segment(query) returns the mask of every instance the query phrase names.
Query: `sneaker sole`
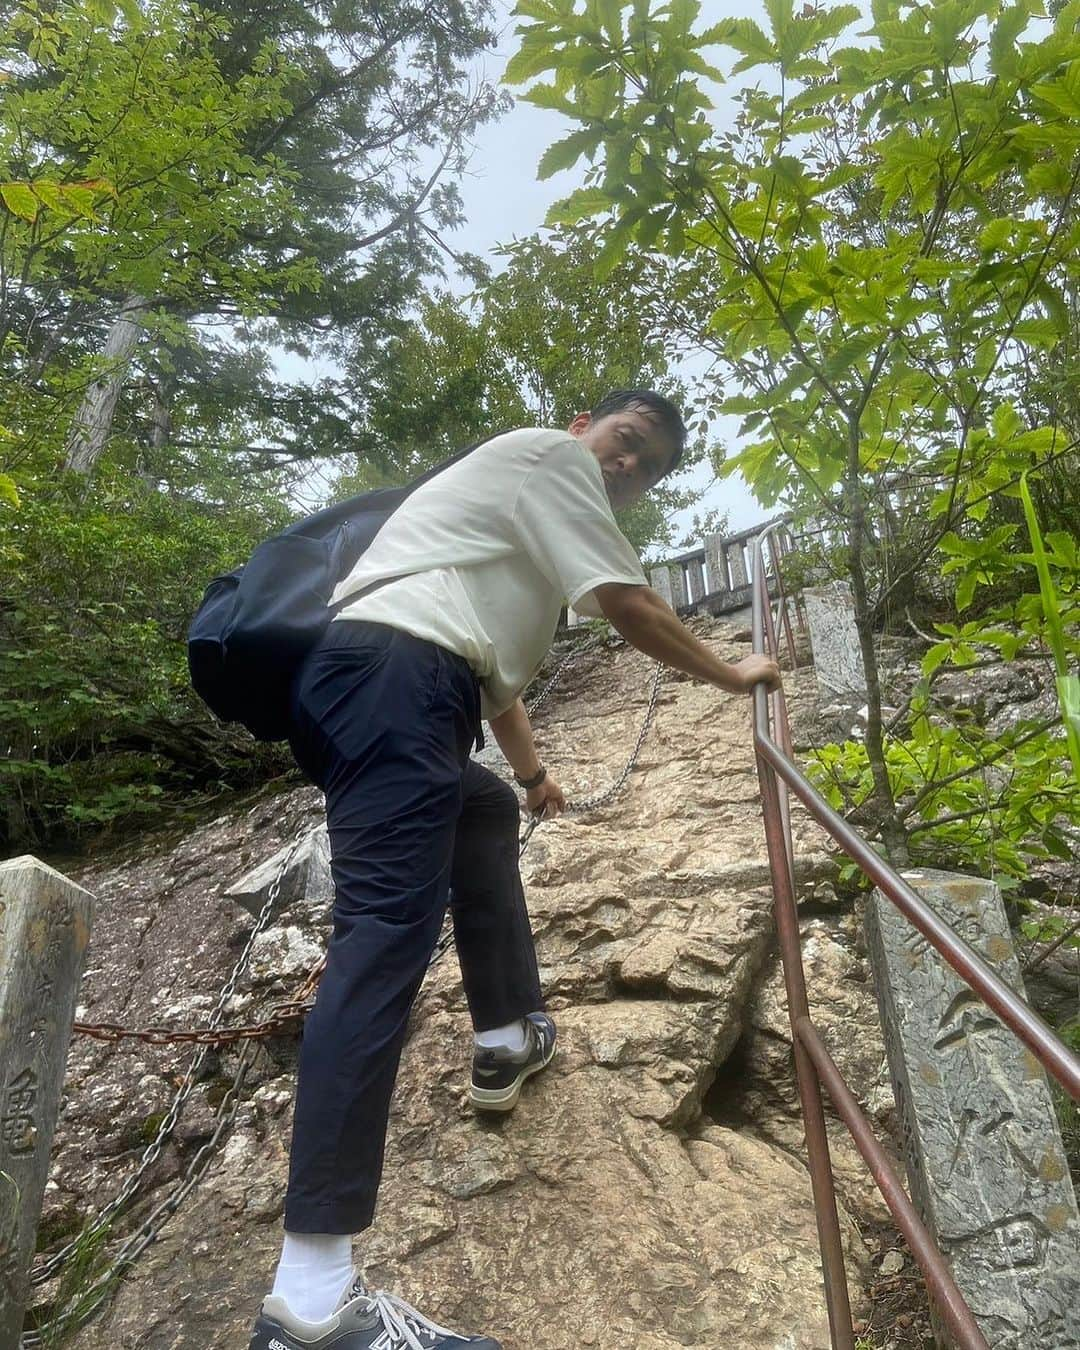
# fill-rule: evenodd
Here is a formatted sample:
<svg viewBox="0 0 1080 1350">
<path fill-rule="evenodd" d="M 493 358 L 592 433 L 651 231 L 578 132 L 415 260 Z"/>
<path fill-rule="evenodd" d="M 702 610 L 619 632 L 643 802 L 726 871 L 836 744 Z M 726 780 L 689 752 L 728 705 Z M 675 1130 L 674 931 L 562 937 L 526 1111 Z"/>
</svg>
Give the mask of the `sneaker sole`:
<svg viewBox="0 0 1080 1350">
<path fill-rule="evenodd" d="M 486 1089 L 470 1084 L 470 1102 L 479 1110 L 494 1112 L 507 1112 L 513 1109 L 519 1097 L 522 1086 L 527 1079 L 546 1068 L 552 1062 L 557 1046 L 553 1044 L 546 1058 L 542 1061 L 524 1069 L 510 1086 L 500 1089 Z"/>
</svg>

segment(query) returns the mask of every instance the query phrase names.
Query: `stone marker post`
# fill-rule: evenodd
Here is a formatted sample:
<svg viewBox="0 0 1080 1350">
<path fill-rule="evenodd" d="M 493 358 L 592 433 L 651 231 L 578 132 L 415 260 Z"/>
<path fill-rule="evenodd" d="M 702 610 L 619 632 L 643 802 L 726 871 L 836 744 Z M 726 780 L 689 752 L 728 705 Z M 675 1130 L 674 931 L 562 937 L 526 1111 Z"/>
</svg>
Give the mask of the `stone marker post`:
<svg viewBox="0 0 1080 1350">
<path fill-rule="evenodd" d="M 695 603 L 704 597 L 706 589 L 703 560 L 693 559 L 687 563 L 687 572 L 689 583 L 689 598 L 691 603 Z"/>
<path fill-rule="evenodd" d="M 726 552 L 727 567 L 732 589 L 738 589 L 748 584 L 749 579 L 743 545 L 741 541 L 727 545 Z"/>
<path fill-rule="evenodd" d="M 705 540 L 707 584 L 708 593 L 713 594 L 723 593 L 730 589 L 722 535 L 710 534 Z"/>
<path fill-rule="evenodd" d="M 854 604 L 849 583 L 839 581 L 827 585 L 803 588 L 801 595 L 806 615 L 818 684 L 824 697 L 853 696 L 864 702 L 867 696 L 865 675 L 855 618 Z"/>
<path fill-rule="evenodd" d="M 672 582 L 672 569 L 667 565 L 658 565 L 651 568 L 649 572 L 650 585 L 673 609 L 675 604 Z"/>
<path fill-rule="evenodd" d="M 34 1249 L 81 975 L 90 934 L 93 900 L 90 894 L 34 857 L 24 856 L 0 864 L 0 1348 L 18 1346 L 29 1285 L 29 1267 Z"/>
<path fill-rule="evenodd" d="M 1039 1063 L 888 900 L 876 891 L 867 910 L 867 934 L 913 1198 L 943 1253 L 990 1346 L 997 1350 L 1070 1350 L 1080 1346 L 1080 1219 L 1046 1077 Z M 946 922 L 988 961 L 1011 988 L 1023 997 L 1024 989 L 999 890 L 993 882 L 945 872 L 921 870 L 904 876 Z"/>
<path fill-rule="evenodd" d="M 689 601 L 686 576 L 685 571 L 681 564 L 672 564 L 670 568 L 673 596 L 673 607 L 677 610 L 687 605 Z"/>
</svg>

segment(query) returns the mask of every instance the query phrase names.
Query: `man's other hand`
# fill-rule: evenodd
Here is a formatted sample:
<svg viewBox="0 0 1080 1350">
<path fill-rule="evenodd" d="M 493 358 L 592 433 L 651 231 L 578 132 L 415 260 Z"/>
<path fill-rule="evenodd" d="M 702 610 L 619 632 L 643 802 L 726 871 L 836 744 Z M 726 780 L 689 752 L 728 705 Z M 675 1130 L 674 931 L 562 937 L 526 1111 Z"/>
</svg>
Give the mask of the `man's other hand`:
<svg viewBox="0 0 1080 1350">
<path fill-rule="evenodd" d="M 530 814 L 535 814 L 542 810 L 543 818 L 551 818 L 566 810 L 566 801 L 562 790 L 549 773 L 540 785 L 526 792 L 526 805 Z"/>
</svg>

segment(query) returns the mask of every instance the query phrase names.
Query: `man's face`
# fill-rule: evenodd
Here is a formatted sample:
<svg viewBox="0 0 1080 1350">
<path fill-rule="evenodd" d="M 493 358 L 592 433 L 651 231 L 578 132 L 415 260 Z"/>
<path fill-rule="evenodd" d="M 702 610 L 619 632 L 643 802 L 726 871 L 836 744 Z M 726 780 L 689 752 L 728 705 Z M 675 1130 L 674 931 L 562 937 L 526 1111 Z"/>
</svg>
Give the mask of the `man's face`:
<svg viewBox="0 0 1080 1350">
<path fill-rule="evenodd" d="M 620 510 L 632 504 L 659 481 L 671 463 L 675 448 L 656 420 L 645 410 L 632 408 L 605 415 L 596 421 L 587 413 L 579 414 L 568 428 L 598 459 L 612 510 Z"/>
</svg>

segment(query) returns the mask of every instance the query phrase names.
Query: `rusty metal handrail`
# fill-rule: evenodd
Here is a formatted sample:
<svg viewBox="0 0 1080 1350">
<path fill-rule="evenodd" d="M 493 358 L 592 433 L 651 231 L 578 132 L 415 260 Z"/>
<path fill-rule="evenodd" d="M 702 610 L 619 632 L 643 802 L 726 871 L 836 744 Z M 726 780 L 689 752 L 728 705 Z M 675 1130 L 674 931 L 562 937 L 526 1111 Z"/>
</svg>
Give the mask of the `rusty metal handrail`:
<svg viewBox="0 0 1080 1350">
<path fill-rule="evenodd" d="M 823 828 L 1076 1099 L 1080 1099 L 1080 1062 L 1028 1005 L 1013 992 L 996 973 L 822 797 L 795 765 L 783 687 L 771 693 L 759 684 L 753 696 L 754 738 L 774 899 L 774 909 L 788 1001 L 796 1071 L 821 1250 L 826 1301 L 834 1350 L 854 1350 L 854 1340 L 834 1184 L 821 1095 L 823 1083 L 865 1161 L 924 1275 L 940 1313 L 961 1350 L 988 1350 L 988 1345 L 930 1233 L 917 1214 L 886 1153 L 824 1045 L 810 1015 L 803 968 L 794 879 L 794 857 L 788 793 L 793 792 Z M 775 526 L 759 534 L 753 548 L 752 631 L 754 653 L 780 655 L 762 548 Z M 795 650 L 781 581 L 780 610 L 790 650 Z M 779 579 L 780 557 L 773 545 L 774 572 Z"/>
</svg>

